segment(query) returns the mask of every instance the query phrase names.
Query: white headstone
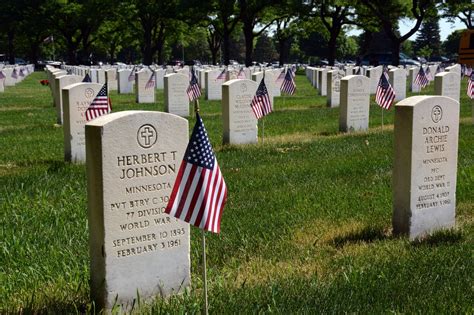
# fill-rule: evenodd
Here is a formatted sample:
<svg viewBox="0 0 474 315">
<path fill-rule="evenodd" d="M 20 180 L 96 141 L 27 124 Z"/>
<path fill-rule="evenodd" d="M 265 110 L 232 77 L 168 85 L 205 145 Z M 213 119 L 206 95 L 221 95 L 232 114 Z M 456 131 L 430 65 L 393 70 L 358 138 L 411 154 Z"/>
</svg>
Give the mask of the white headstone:
<svg viewBox="0 0 474 315">
<path fill-rule="evenodd" d="M 395 101 L 398 101 L 406 98 L 406 90 L 407 74 L 405 70 L 399 68 L 395 68 L 389 71 L 389 81 L 393 88 L 395 93 Z"/>
<path fill-rule="evenodd" d="M 328 70 L 324 68 L 320 68 L 322 69 L 318 69 L 318 78 L 317 80 L 319 84 L 319 91 L 321 96 L 326 96 L 327 94 L 327 72 Z"/>
<path fill-rule="evenodd" d="M 460 101 L 460 86 L 461 82 L 459 73 L 454 72 L 442 72 L 435 75 L 435 81 L 434 94 L 444 96 L 450 97 L 458 102 Z"/>
<path fill-rule="evenodd" d="M 106 70 L 105 69 L 105 74 L 106 78 L 107 86 L 110 91 L 114 90 L 114 91 L 118 90 L 117 69 L 113 68 L 111 68 Z"/>
<path fill-rule="evenodd" d="M 156 71 L 155 69 L 156 85 L 156 89 L 160 89 L 160 90 L 164 89 L 164 77 L 166 73 L 166 70 L 162 69 L 157 69 Z"/>
<path fill-rule="evenodd" d="M 395 124 L 394 128 L 395 148 L 393 179 L 394 194 L 393 203 L 393 224 L 394 234 L 406 234 L 412 239 L 421 237 L 438 229 L 455 226 L 456 185 L 459 118 L 459 103 L 451 98 L 440 96 L 414 96 L 399 102 L 395 107 Z"/>
<path fill-rule="evenodd" d="M 369 122 L 370 92 L 370 80 L 365 76 L 359 75 L 345 76 L 341 81 L 340 108 L 339 130 L 345 132 L 367 130 Z"/>
<path fill-rule="evenodd" d="M 421 89 L 419 85 L 415 84 L 414 82 L 419 71 L 419 68 L 417 67 L 413 67 L 408 70 L 408 78 L 407 78 L 410 88 L 410 92 L 420 92 Z"/>
<path fill-rule="evenodd" d="M 130 94 L 134 92 L 133 90 L 133 86 L 135 82 L 135 77 L 133 74 L 133 80 L 129 80 L 130 75 L 133 71 L 130 69 L 122 69 L 117 71 L 118 77 L 118 93 L 121 94 Z"/>
<path fill-rule="evenodd" d="M 187 94 L 187 89 L 189 85 L 189 79 L 187 75 L 175 73 L 176 74 L 171 74 L 165 75 L 164 80 L 164 98 L 165 112 L 166 112 L 184 117 L 189 117 L 189 98 Z"/>
<path fill-rule="evenodd" d="M 147 84 L 151 78 L 152 72 L 147 69 L 143 69 L 136 72 L 135 75 L 135 83 L 136 103 L 155 103 L 155 85 L 147 86 Z"/>
<path fill-rule="evenodd" d="M 63 120 L 63 112 L 62 93 L 62 89 L 67 86 L 73 84 L 77 83 L 82 81 L 82 77 L 75 75 L 64 75 L 62 76 L 56 76 L 55 78 L 55 82 L 54 86 L 55 90 L 54 94 L 55 98 L 55 105 L 57 118 L 57 122 L 58 124 L 62 124 Z"/>
<path fill-rule="evenodd" d="M 168 216 L 164 212 L 188 142 L 188 123 L 186 119 L 167 113 L 147 111 L 123 111 L 100 117 L 86 124 L 86 142 L 89 240 L 91 263 L 91 294 L 97 307 L 109 309 L 114 305 L 121 306 L 122 310 L 129 311 L 138 297 L 142 300 L 152 299 L 157 296 L 165 296 L 185 290 L 190 284 L 190 249 L 189 224 L 183 222 Z"/>
<path fill-rule="evenodd" d="M 225 81 L 225 79 L 217 79 L 217 78 L 222 71 L 221 69 L 218 69 L 214 70 L 210 70 L 205 72 L 206 91 L 205 95 L 207 100 L 221 100 L 222 98 L 222 90 L 221 86 Z"/>
<path fill-rule="evenodd" d="M 340 86 L 341 80 L 345 75 L 345 71 L 339 70 L 333 70 L 327 72 L 327 106 L 330 107 L 338 107 L 340 103 Z"/>
<path fill-rule="evenodd" d="M 223 142 L 229 144 L 242 144 L 257 143 L 258 132 L 257 123 L 258 122 L 254 114 L 250 105 L 255 94 L 259 83 L 251 80 L 243 79 L 238 79 L 234 80 L 231 80 L 223 84 L 222 89 L 223 96 L 222 105 L 223 131 Z"/>
<path fill-rule="evenodd" d="M 76 84 L 69 85 L 62 89 L 63 107 L 64 157 L 66 161 L 70 161 L 76 163 L 86 163 L 85 144 L 85 126 L 86 122 L 85 112 L 102 87 L 102 85 L 97 83 L 74 83 Z"/>
</svg>

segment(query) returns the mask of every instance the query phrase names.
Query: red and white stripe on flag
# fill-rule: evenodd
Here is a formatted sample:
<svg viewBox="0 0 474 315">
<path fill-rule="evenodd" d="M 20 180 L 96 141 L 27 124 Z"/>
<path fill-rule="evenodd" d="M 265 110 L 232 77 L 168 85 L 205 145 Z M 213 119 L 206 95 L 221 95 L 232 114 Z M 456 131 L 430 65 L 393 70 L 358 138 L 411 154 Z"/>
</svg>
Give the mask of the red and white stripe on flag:
<svg viewBox="0 0 474 315">
<path fill-rule="evenodd" d="M 216 233 L 220 233 L 220 225 L 223 209 L 225 205 L 227 197 L 227 190 L 226 185 L 211 146 L 201 118 L 197 113 L 197 120 L 193 132 L 171 193 L 170 199 L 165 209 L 165 213 L 205 230 Z"/>
<path fill-rule="evenodd" d="M 107 90 L 107 84 L 104 84 L 99 92 L 87 109 L 85 113 L 86 115 L 86 121 L 89 121 L 96 118 L 109 113 L 111 112 L 111 106 L 110 101 L 108 97 Z"/>
<path fill-rule="evenodd" d="M 471 73 L 471 75 L 468 81 L 467 94 L 472 100 L 474 97 L 474 73 Z"/>
<path fill-rule="evenodd" d="M 263 77 L 257 89 L 256 94 L 253 99 L 251 103 L 251 107 L 257 119 L 259 119 L 272 112 L 273 111 L 271 102 L 269 94 L 264 82 L 264 81 Z"/>
</svg>

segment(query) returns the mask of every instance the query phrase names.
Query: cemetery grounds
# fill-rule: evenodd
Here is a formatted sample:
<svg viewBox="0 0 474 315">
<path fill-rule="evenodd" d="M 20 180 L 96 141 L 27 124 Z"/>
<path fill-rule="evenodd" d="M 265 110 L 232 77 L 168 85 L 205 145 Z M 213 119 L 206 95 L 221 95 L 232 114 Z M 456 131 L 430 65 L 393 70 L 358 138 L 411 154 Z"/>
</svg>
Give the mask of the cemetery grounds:
<svg viewBox="0 0 474 315">
<path fill-rule="evenodd" d="M 391 231 L 392 201 L 393 133 L 394 108 L 385 112 L 383 130 L 380 110 L 371 95 L 370 131 L 350 134 L 338 133 L 339 108 L 326 108 L 326 97 L 319 97 L 301 70 L 296 77 L 297 91 L 295 96 L 275 98 L 275 112 L 265 118 L 265 141 L 256 145 L 222 146 L 221 101 L 201 101 L 201 112 L 229 191 L 228 202 L 224 210 L 220 235 L 207 234 L 207 257 L 210 313 L 474 313 L 474 128 L 471 102 L 466 95 L 466 78 L 461 82 L 461 111 L 458 158 L 456 229 L 438 232 L 424 240 L 412 243 L 406 238 L 393 236 Z M 46 77 L 43 72 L 36 72 L 14 87 L 7 87 L 0 100 L 0 313 L 98 313 L 89 297 L 89 260 L 85 166 L 63 162 L 63 128 L 57 125 L 50 90 L 38 82 Z M 200 231 L 192 226 L 191 244 L 192 286 L 191 291 L 147 306 L 138 298 L 133 313 L 201 313 L 202 295 Z M 163 90 L 157 90 L 157 104 L 136 104 L 134 94 L 118 95 L 116 91 L 111 92 L 113 112 L 134 109 L 163 110 Z M 421 94 L 433 95 L 432 83 Z M 194 125 L 194 118 L 190 118 L 189 128 Z"/>
</svg>

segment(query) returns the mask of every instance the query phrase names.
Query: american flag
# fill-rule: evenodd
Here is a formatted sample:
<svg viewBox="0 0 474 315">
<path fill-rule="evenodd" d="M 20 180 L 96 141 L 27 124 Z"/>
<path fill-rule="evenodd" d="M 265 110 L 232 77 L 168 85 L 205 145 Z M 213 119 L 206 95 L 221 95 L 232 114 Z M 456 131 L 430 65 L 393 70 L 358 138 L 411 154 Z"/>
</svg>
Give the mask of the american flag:
<svg viewBox="0 0 474 315">
<path fill-rule="evenodd" d="M 386 73 L 382 73 L 377 87 L 376 92 L 375 100 L 378 105 L 384 109 L 385 109 L 389 110 L 392 105 L 395 98 L 395 94 L 394 90 L 387 79 Z"/>
<path fill-rule="evenodd" d="M 264 79 L 262 78 L 255 95 L 251 103 L 251 106 L 254 113 L 257 119 L 259 119 L 272 112 L 272 106 L 269 94 L 264 82 Z"/>
<path fill-rule="evenodd" d="M 25 74 L 23 68 L 20 68 L 19 72 L 19 76 L 21 77 L 25 77 Z"/>
<path fill-rule="evenodd" d="M 187 93 L 190 100 L 191 101 L 193 101 L 201 96 L 201 92 L 196 75 L 195 74 L 194 70 L 192 70 L 190 71 L 191 75 L 191 79 L 189 85 L 187 89 Z"/>
<path fill-rule="evenodd" d="M 16 69 L 13 69 L 11 76 L 12 78 L 17 79 L 18 77 L 18 75 Z"/>
<path fill-rule="evenodd" d="M 284 78 L 284 80 L 280 88 L 282 92 L 292 95 L 294 94 L 296 89 L 296 85 L 294 81 L 294 76 L 293 78 L 292 72 L 290 68 L 289 67 Z"/>
<path fill-rule="evenodd" d="M 471 72 L 471 75 L 468 81 L 467 94 L 472 100 L 474 97 L 474 72 Z"/>
<path fill-rule="evenodd" d="M 358 67 L 357 71 L 356 71 L 355 75 L 361 75 L 361 67 Z"/>
<path fill-rule="evenodd" d="M 145 90 L 146 89 L 154 88 L 155 86 L 155 72 L 153 71 L 150 77 L 145 86 Z"/>
<path fill-rule="evenodd" d="M 386 73 L 388 75 L 389 70 L 387 65 L 383 65 L 383 73 Z"/>
<path fill-rule="evenodd" d="M 216 79 L 219 80 L 225 80 L 226 74 L 226 69 L 223 69 L 221 73 L 218 75 Z"/>
<path fill-rule="evenodd" d="M 135 67 L 133 67 L 131 71 L 129 76 L 128 77 L 128 81 L 131 82 L 135 80 Z"/>
<path fill-rule="evenodd" d="M 97 95 L 91 103 L 87 109 L 85 113 L 86 115 L 86 121 L 89 121 L 93 119 L 109 113 L 111 112 L 111 106 L 109 98 L 108 99 L 107 83 L 105 83 L 102 87 Z"/>
<path fill-rule="evenodd" d="M 244 71 L 243 67 L 241 67 L 238 73 L 237 78 L 240 79 L 246 79 L 245 71 Z"/>
<path fill-rule="evenodd" d="M 199 114 L 196 113 L 196 122 L 175 182 L 166 208 L 165 213 L 182 220 L 202 229 L 216 233 L 220 233 L 220 223 L 223 209 L 225 205 L 227 197 L 227 188 L 219 167 L 202 120 Z"/>
<path fill-rule="evenodd" d="M 420 67 L 420 69 L 414 81 L 414 83 L 422 88 L 426 87 L 428 85 L 429 81 L 423 69 L 423 67 Z"/>
<path fill-rule="evenodd" d="M 286 72 L 284 68 L 280 73 L 276 80 L 276 82 L 278 82 L 284 79 L 286 75 Z"/>
<path fill-rule="evenodd" d="M 82 82 L 89 83 L 93 82 L 92 81 L 89 75 L 89 74 L 86 73 L 85 77 L 83 78 Z"/>
<path fill-rule="evenodd" d="M 470 77 L 472 73 L 472 68 L 470 66 L 466 66 L 464 71 L 464 75 L 468 77 Z"/>
<path fill-rule="evenodd" d="M 6 78 L 5 74 L 1 71 L 0 72 L 0 80 L 2 80 Z"/>
<path fill-rule="evenodd" d="M 439 73 L 444 71 L 444 69 L 439 65 L 438 65 L 435 72 L 435 75 Z"/>
<path fill-rule="evenodd" d="M 429 81 L 433 81 L 434 79 L 431 73 L 429 66 L 426 69 L 425 74 L 427 78 Z"/>
</svg>

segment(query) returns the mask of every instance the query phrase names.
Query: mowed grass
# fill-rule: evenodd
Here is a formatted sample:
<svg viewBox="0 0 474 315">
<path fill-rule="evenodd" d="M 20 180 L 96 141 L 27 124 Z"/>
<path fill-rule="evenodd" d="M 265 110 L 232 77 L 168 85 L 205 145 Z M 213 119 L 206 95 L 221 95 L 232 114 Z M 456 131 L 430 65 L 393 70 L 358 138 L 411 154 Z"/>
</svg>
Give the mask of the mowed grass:
<svg viewBox="0 0 474 315">
<path fill-rule="evenodd" d="M 229 190 L 228 202 L 224 211 L 220 235 L 208 235 L 207 246 L 210 313 L 474 313 L 474 126 L 472 120 L 472 103 L 466 96 L 466 79 L 462 81 L 457 196 L 457 221 L 455 229 L 437 233 L 421 242 L 411 243 L 407 239 L 393 236 L 391 230 L 392 200 L 393 129 L 394 111 L 385 111 L 383 129 L 381 109 L 373 103 L 370 109 L 370 131 L 345 135 L 338 132 L 339 108 L 327 109 L 325 97 L 318 96 L 303 74 L 296 76 L 297 95 L 275 99 L 275 112 L 265 118 L 265 143 L 244 146 L 222 146 L 221 102 L 201 100 L 201 112 Z M 49 89 L 38 84 L 46 75 L 37 71 L 15 87 L 7 87 L 0 99 L 0 313 L 98 313 L 89 297 L 89 262 L 85 166 L 65 163 L 63 157 L 63 128 L 57 125 Z M 202 293 L 200 231 L 192 227 L 191 247 L 192 289 L 188 293 L 149 305 L 137 305 L 134 313 L 200 313 L 202 309 Z M 156 104 L 135 104 L 133 95 L 110 93 L 115 111 L 134 109 L 163 110 L 163 92 L 158 90 Z M 433 83 L 423 93 L 433 95 Z M 195 122 L 190 118 L 190 129 Z"/>
</svg>

